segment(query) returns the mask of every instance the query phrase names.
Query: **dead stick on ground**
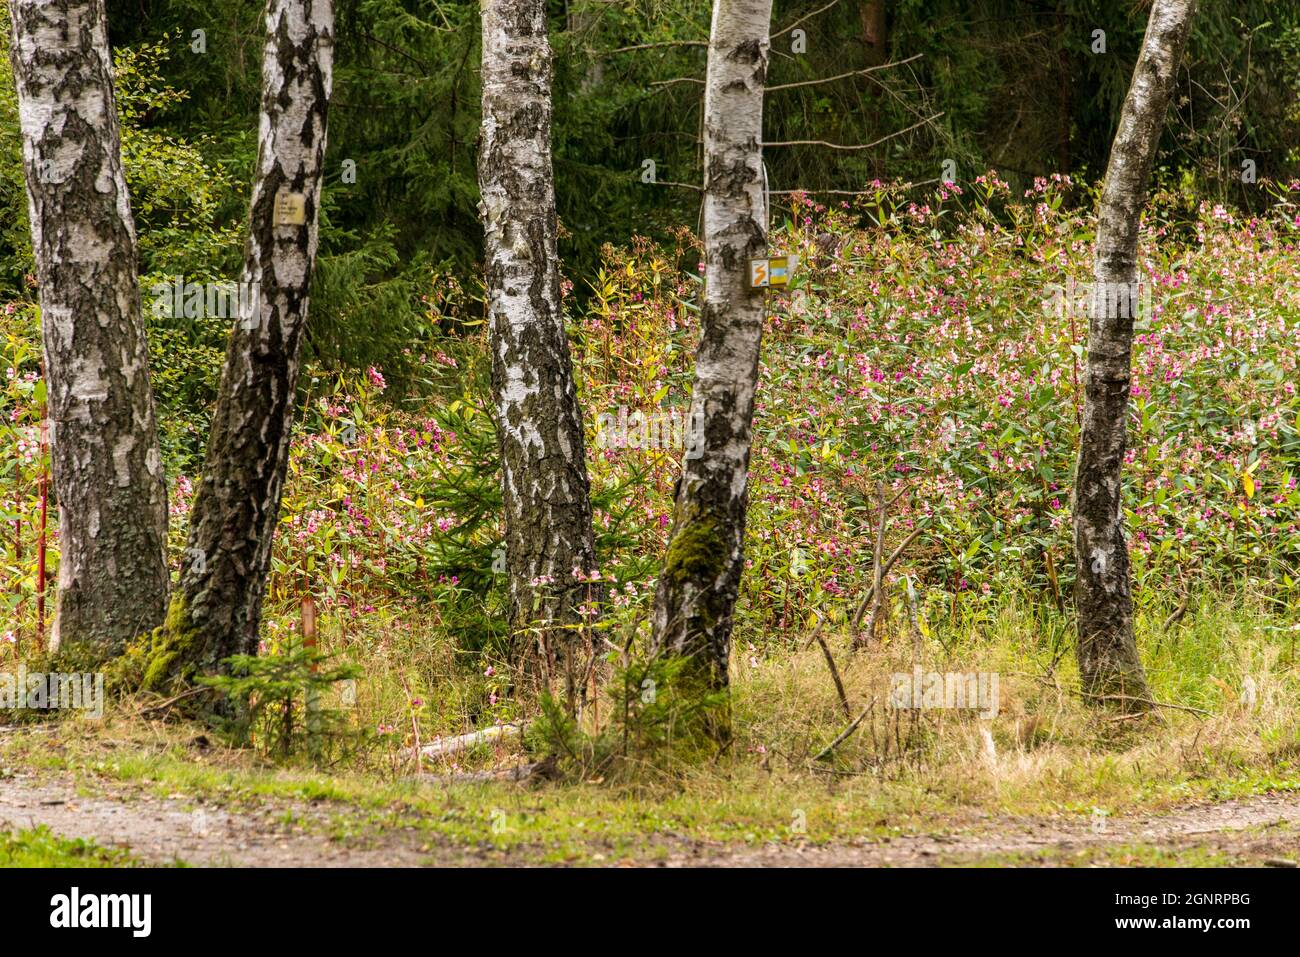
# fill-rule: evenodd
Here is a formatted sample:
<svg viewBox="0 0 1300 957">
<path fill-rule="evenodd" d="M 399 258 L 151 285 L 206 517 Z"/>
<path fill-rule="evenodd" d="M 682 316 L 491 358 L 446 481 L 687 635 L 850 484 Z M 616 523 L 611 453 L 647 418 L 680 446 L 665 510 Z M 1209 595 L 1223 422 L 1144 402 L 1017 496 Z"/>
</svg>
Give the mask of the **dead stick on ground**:
<svg viewBox="0 0 1300 957">
<path fill-rule="evenodd" d="M 1151 706 L 1183 711 L 1190 713 L 1207 717 L 1213 717 L 1211 712 L 1194 707 L 1157 701 L 1152 699 L 1123 695 L 1094 695 L 1082 692 L 1083 696 L 1100 701 L 1130 701 L 1137 702 Z"/>
<path fill-rule="evenodd" d="M 825 748 L 814 757 L 814 762 L 819 761 L 832 753 L 835 748 L 853 734 L 857 728 L 874 707 L 877 698 L 873 697 L 871 701 L 859 716 L 850 723 L 848 727 Z"/>
<path fill-rule="evenodd" d="M 141 717 L 152 712 L 165 709 L 181 700 L 203 692 L 214 690 L 208 687 L 201 687 L 199 688 L 193 688 L 153 705 L 148 706 L 135 712 L 134 717 Z"/>
<path fill-rule="evenodd" d="M 840 702 L 846 718 L 851 718 L 851 711 L 843 684 L 838 670 L 829 647 L 821 635 L 822 620 L 819 620 L 818 624 L 814 630 L 813 637 L 819 645 L 825 657 L 835 685 Z"/>
<path fill-rule="evenodd" d="M 481 730 L 444 739 L 439 739 L 418 749 L 412 749 L 412 754 L 418 757 L 431 758 L 443 758 L 483 743 L 493 743 L 520 736 L 523 726 L 514 724 L 492 726 Z"/>
</svg>

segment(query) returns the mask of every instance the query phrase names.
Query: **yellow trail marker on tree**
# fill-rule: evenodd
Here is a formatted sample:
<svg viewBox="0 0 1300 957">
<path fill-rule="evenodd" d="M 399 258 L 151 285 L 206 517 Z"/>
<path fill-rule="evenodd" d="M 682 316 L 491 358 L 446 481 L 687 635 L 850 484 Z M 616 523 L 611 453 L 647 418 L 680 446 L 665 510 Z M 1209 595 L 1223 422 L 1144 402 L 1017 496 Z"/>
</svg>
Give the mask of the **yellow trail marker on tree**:
<svg viewBox="0 0 1300 957">
<path fill-rule="evenodd" d="M 799 255 L 750 260 L 750 285 L 754 288 L 787 286 L 799 262 Z"/>
</svg>

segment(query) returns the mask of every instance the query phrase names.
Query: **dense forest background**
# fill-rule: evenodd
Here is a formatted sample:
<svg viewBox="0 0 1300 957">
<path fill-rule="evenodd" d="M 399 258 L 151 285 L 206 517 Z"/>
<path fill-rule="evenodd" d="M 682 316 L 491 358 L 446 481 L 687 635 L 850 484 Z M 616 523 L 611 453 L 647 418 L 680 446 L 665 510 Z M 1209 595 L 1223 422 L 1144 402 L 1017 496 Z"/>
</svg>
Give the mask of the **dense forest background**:
<svg viewBox="0 0 1300 957">
<path fill-rule="evenodd" d="M 813 140 L 869 149 L 798 145 L 765 149 L 769 189 L 859 190 L 875 179 L 930 185 L 948 173 L 960 181 L 995 167 L 1015 190 L 1055 171 L 1086 180 L 1100 177 L 1145 24 L 1146 5 L 1114 0 L 811 0 L 776 3 L 765 124 L 768 143 Z M 478 4 L 453 0 L 341 0 L 320 258 L 314 285 L 308 358 L 330 367 L 382 367 L 390 380 L 410 388 L 419 372 L 405 359 L 448 317 L 478 320 L 469 289 L 464 304 L 427 301 L 431 289 L 460 288 L 482 254 L 475 168 L 480 117 Z M 710 12 L 704 3 L 575 1 L 551 3 L 555 75 L 554 151 L 561 252 L 570 278 L 594 275 L 604 244 L 623 245 L 636 234 L 659 240 L 698 217 L 699 193 L 682 184 L 700 183 L 702 81 Z M 199 282 L 237 276 L 256 142 L 261 46 L 260 5 L 233 0 L 134 0 L 114 4 L 109 19 L 126 117 L 125 146 L 146 288 L 177 273 Z M 1242 183 L 1243 161 L 1253 161 L 1255 177 L 1287 179 L 1300 170 L 1300 11 L 1289 5 L 1249 0 L 1202 5 L 1165 137 L 1163 178 L 1190 193 L 1250 208 L 1260 194 Z M 149 331 L 170 465 L 192 469 L 202 452 L 202 424 L 175 421 L 168 410 L 206 408 L 214 398 L 225 337 L 224 323 L 152 317 Z M 1 122 L 0 202 L 15 213 L 0 233 L 0 280 L 5 298 L 19 297 L 31 272 L 16 123 Z M 7 91 L 0 110 L 15 109 Z M 576 278 L 577 296 L 591 292 Z"/>
</svg>

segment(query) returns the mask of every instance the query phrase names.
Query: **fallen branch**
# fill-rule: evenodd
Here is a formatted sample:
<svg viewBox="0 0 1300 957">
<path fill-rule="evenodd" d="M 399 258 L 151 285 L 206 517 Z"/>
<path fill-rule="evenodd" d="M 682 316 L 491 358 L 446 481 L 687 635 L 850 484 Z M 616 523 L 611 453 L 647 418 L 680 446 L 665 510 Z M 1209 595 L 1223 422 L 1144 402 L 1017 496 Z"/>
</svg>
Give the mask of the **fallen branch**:
<svg viewBox="0 0 1300 957">
<path fill-rule="evenodd" d="M 1151 706 L 1183 711 L 1207 717 L 1214 717 L 1209 711 L 1189 706 L 1157 701 L 1152 699 L 1123 695 L 1095 695 L 1085 692 L 1081 692 L 1084 697 L 1099 701 L 1121 701 L 1136 702 Z"/>
<path fill-rule="evenodd" d="M 460 735 L 445 739 L 440 739 L 432 743 L 412 750 L 415 755 L 432 759 L 443 758 L 483 743 L 487 743 L 517 737 L 521 732 L 521 726 L 508 724 L 494 726 L 470 733 Z"/>
<path fill-rule="evenodd" d="M 214 690 L 208 687 L 193 688 L 155 704 L 136 711 L 133 716 L 140 717 L 153 712 L 163 710 L 184 699 L 203 692 Z"/>
<path fill-rule="evenodd" d="M 848 727 L 825 748 L 814 757 L 813 761 L 819 761 L 832 753 L 834 749 L 854 733 L 857 728 L 874 707 L 877 698 L 873 697 L 873 699 L 859 716 L 850 723 Z"/>
<path fill-rule="evenodd" d="M 820 619 L 813 633 L 813 637 L 820 647 L 825 657 L 835 685 L 840 702 L 846 718 L 851 718 L 851 711 L 840 675 L 829 647 L 821 635 L 822 626 L 824 619 Z"/>
<path fill-rule="evenodd" d="M 1106 723 L 1116 723 L 1149 717 L 1159 717 L 1162 723 L 1167 723 L 1163 717 L 1148 711 L 1125 713 L 1105 718 Z"/>
</svg>

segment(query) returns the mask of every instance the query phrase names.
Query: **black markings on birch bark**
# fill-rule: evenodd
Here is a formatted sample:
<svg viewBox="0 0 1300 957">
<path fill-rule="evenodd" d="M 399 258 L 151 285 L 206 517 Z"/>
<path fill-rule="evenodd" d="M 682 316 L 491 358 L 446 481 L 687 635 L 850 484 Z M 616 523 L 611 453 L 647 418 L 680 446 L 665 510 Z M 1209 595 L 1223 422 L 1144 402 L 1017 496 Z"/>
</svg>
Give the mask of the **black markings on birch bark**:
<svg viewBox="0 0 1300 957">
<path fill-rule="evenodd" d="M 250 314 L 233 323 L 201 481 L 193 506 L 187 551 L 204 559 L 184 567 L 167 626 L 185 636 L 181 666 L 213 673 L 224 656 L 256 653 L 261 609 L 289 454 L 301 341 L 308 311 L 308 293 L 314 263 L 332 73 L 334 14 L 332 0 L 270 0 L 267 7 L 259 145 L 242 281 L 258 291 Z"/>
<path fill-rule="evenodd" d="M 575 577 L 596 571 L 584 434 L 561 307 L 551 146 L 551 60 L 544 0 L 483 0 L 482 125 L 478 170 L 485 235 L 493 398 L 501 460 L 506 540 L 505 559 L 510 581 L 512 630 L 524 663 L 540 669 L 540 679 L 573 702 L 581 677 L 575 653 L 581 605 L 596 597 L 596 586 Z"/>
<path fill-rule="evenodd" d="M 1074 495 L 1074 529 L 1077 564 L 1078 660 L 1084 691 L 1095 698 L 1114 695 L 1131 700 L 1149 698 L 1135 639 L 1129 558 L 1123 520 L 1122 469 L 1125 456 L 1135 302 L 1108 309 L 1110 289 L 1128 298 L 1136 280 L 1139 227 L 1150 177 L 1180 59 L 1189 35 L 1195 0 L 1156 0 L 1113 144 L 1099 208 L 1083 417 Z"/>
<path fill-rule="evenodd" d="M 31 232 L 39 280 L 54 482 L 59 505 L 60 553 L 57 608 L 50 647 L 102 659 L 119 652 L 128 639 L 161 623 L 169 587 L 165 551 L 167 517 L 165 483 L 156 426 L 136 261 L 136 239 L 122 163 L 103 0 L 13 0 L 11 57 L 18 97 Z"/>
<path fill-rule="evenodd" d="M 753 409 L 764 312 L 764 293 L 749 286 L 748 260 L 766 255 L 767 227 L 762 168 L 762 107 L 768 56 L 771 0 L 715 0 L 705 90 L 705 191 L 703 215 L 706 273 L 701 340 L 697 352 L 692 414 L 702 414 L 705 423 L 702 455 L 685 461 L 677 489 L 672 530 L 654 602 L 653 621 L 655 648 L 692 661 L 691 671 L 712 688 L 726 687 L 733 616 L 742 568 Z"/>
</svg>

